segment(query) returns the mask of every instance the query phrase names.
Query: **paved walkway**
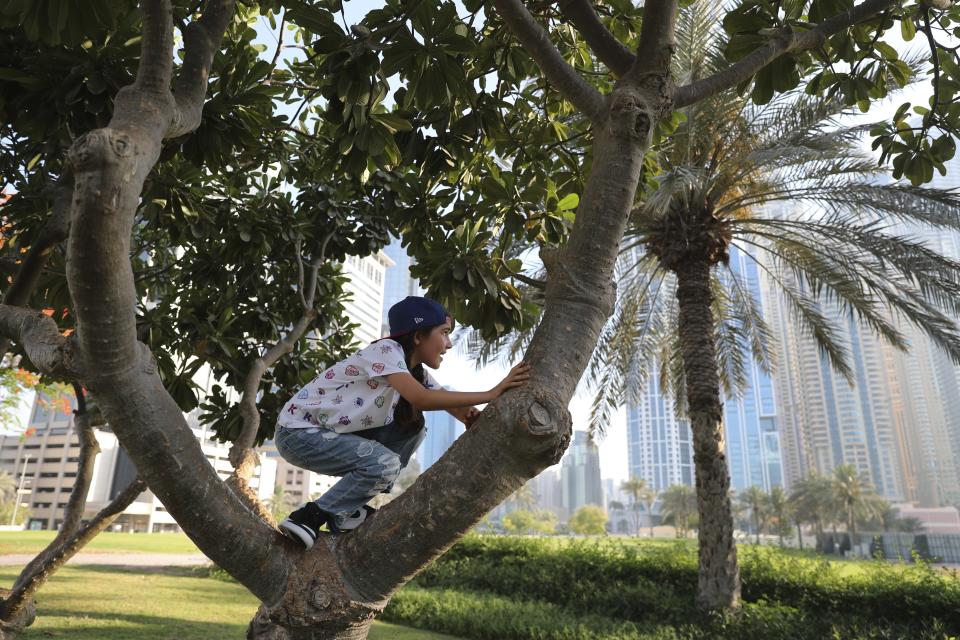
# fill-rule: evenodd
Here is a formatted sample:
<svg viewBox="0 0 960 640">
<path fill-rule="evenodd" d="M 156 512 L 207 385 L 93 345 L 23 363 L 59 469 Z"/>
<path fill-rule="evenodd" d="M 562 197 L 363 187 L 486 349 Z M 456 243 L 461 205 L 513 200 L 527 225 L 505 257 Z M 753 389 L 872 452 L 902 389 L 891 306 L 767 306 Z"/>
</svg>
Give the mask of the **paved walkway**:
<svg viewBox="0 0 960 640">
<path fill-rule="evenodd" d="M 69 560 L 68 564 L 79 565 L 125 566 L 144 567 L 193 566 L 210 563 L 209 559 L 200 553 L 187 554 L 161 553 L 79 553 Z M 0 566 L 24 566 L 36 556 L 32 554 L 11 554 L 9 555 L 0 555 Z"/>
</svg>

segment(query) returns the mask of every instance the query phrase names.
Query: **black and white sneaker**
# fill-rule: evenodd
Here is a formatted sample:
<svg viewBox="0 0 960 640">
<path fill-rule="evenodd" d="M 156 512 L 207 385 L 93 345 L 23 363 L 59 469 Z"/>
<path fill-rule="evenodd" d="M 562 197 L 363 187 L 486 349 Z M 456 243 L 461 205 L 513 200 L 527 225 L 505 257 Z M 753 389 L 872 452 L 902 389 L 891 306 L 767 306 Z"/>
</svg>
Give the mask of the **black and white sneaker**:
<svg viewBox="0 0 960 640">
<path fill-rule="evenodd" d="M 345 517 L 338 523 L 336 518 L 329 518 L 327 521 L 327 526 L 332 533 L 345 533 L 353 530 L 358 527 L 377 511 L 366 504 L 352 514 Z"/>
<path fill-rule="evenodd" d="M 328 520 L 328 515 L 313 502 L 309 502 L 302 507 L 293 512 L 279 524 L 280 530 L 290 537 L 303 543 L 307 550 L 311 548 L 316 541 L 320 527 Z"/>
</svg>

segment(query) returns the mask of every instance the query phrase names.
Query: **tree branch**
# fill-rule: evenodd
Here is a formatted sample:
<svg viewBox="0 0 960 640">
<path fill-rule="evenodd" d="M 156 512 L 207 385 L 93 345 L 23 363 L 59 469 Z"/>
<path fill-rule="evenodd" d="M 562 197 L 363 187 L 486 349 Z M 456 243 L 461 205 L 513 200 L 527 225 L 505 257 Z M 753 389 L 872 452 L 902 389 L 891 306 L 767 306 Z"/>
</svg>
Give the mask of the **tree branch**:
<svg viewBox="0 0 960 640">
<path fill-rule="evenodd" d="M 831 17 L 809 31 L 782 34 L 767 44 L 755 50 L 726 69 L 709 77 L 676 89 L 673 107 L 678 108 L 689 105 L 733 87 L 741 82 L 750 78 L 776 58 L 791 51 L 818 48 L 826 38 L 847 28 L 867 20 L 898 4 L 897 0 L 867 0 L 854 8 Z"/>
<path fill-rule="evenodd" d="M 139 3 L 142 19 L 142 30 L 141 53 L 136 79 L 136 86 L 147 91 L 162 93 L 169 93 L 172 74 L 173 18 L 170 0 L 145 0 Z"/>
<path fill-rule="evenodd" d="M 77 476 L 66 508 L 64 520 L 57 534 L 47 547 L 25 566 L 15 582 L 12 593 L 0 608 L 0 619 L 7 621 L 15 617 L 49 575 L 59 567 L 62 562 L 53 565 L 52 560 L 57 557 L 66 541 L 77 532 L 80 526 L 93 473 L 94 464 L 100 451 L 92 426 L 83 389 L 78 383 L 72 383 L 78 402 L 78 408 L 75 412 L 74 424 L 80 440 L 80 450 Z"/>
<path fill-rule="evenodd" d="M 563 58 L 543 28 L 528 11 L 521 0 L 494 0 L 494 3 L 505 22 L 527 52 L 537 64 L 546 78 L 559 90 L 561 94 L 581 111 L 593 120 L 602 119 L 605 107 L 605 99 L 600 93 L 586 82 Z"/>
<path fill-rule="evenodd" d="M 660 73 L 670 69 L 670 65 L 675 48 L 675 29 L 676 17 L 678 9 L 677 0 L 647 0 L 644 9 L 644 15 L 636 58 L 639 64 L 639 71 Z"/>
<path fill-rule="evenodd" d="M 0 305 L 0 334 L 19 343 L 34 366 L 42 372 L 60 379 L 72 380 L 81 378 L 81 369 L 77 355 L 77 350 L 73 335 L 66 337 L 61 334 L 55 322 L 45 314 L 24 308 Z"/>
<path fill-rule="evenodd" d="M 55 246 L 66 239 L 70 226 L 70 207 L 74 184 L 72 170 L 67 169 L 52 188 L 54 198 L 52 212 L 20 265 L 14 281 L 4 294 L 3 304 L 13 306 L 26 306 L 41 276 Z M 4 354 L 9 350 L 10 342 L 9 338 L 0 338 L 0 354 Z"/>
<path fill-rule="evenodd" d="M 617 76 L 622 76 L 628 71 L 635 59 L 633 53 L 618 40 L 613 35 L 602 23 L 589 0 L 559 0 L 558 4 L 561 12 L 574 26 L 602 62 Z"/>
<path fill-rule="evenodd" d="M 298 290 L 303 312 L 289 332 L 262 356 L 253 362 L 245 380 L 243 393 L 240 402 L 242 431 L 227 455 L 235 471 L 227 478 L 227 483 L 251 510 L 271 525 L 275 524 L 272 516 L 249 486 L 248 482 L 260 460 L 253 448 L 261 421 L 256 402 L 263 375 L 284 356 L 290 353 L 309 328 L 317 314 L 314 305 L 318 272 L 323 263 L 327 245 L 333 235 L 331 231 L 324 238 L 305 278 L 301 253 L 301 241 L 297 239 L 296 254 L 298 266 Z"/>
<path fill-rule="evenodd" d="M 173 93 L 177 106 L 177 116 L 171 129 L 165 137 L 175 137 L 194 130 L 200 123 L 204 98 L 206 94 L 209 75 L 215 54 L 219 47 L 227 27 L 233 19 L 235 0 L 207 0 L 200 18 L 190 23 L 183 34 L 184 42 L 184 61 L 179 75 L 175 83 Z"/>
</svg>

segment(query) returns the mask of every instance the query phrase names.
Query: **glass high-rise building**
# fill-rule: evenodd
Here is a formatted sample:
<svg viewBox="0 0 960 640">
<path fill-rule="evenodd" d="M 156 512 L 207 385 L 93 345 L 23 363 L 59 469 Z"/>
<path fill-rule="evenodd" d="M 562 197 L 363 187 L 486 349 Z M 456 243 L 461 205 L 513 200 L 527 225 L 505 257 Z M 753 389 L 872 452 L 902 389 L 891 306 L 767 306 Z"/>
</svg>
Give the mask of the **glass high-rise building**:
<svg viewBox="0 0 960 640">
<path fill-rule="evenodd" d="M 604 501 L 598 448 L 589 438 L 585 431 L 574 431 L 571 444 L 561 463 L 561 491 L 563 509 L 567 518 L 584 505 L 594 505 L 603 507 Z"/>
<path fill-rule="evenodd" d="M 771 375 L 760 367 L 753 357 L 748 345 L 742 345 L 744 360 L 747 364 L 747 384 L 740 396 L 727 398 L 724 403 L 724 426 L 726 450 L 731 479 L 731 487 L 739 492 L 754 485 L 768 492 L 775 486 L 783 486 L 784 482 L 782 466 L 779 428 L 773 381 Z M 756 263 L 735 247 L 730 247 L 730 267 L 756 301 L 757 307 L 763 311 L 760 277 Z"/>
<path fill-rule="evenodd" d="M 693 461 L 692 436 L 688 420 L 677 418 L 674 401 L 661 391 L 658 376 L 652 375 L 643 391 L 639 403 L 627 405 L 628 464 L 630 477 L 644 479 L 649 487 L 658 492 L 674 484 L 694 485 L 695 479 Z M 658 363 L 654 360 L 649 365 L 655 371 Z"/>
</svg>

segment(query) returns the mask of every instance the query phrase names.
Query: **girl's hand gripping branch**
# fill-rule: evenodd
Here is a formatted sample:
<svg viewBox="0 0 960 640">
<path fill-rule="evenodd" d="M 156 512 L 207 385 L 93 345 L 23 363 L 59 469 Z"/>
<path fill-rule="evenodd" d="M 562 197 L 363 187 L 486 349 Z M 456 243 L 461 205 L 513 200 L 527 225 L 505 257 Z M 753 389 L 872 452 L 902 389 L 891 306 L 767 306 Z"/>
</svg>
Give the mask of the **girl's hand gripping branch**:
<svg viewBox="0 0 960 640">
<path fill-rule="evenodd" d="M 405 399 L 414 407 L 422 411 L 431 410 L 446 410 L 462 408 L 490 402 L 509 389 L 524 385 L 529 377 L 529 365 L 522 362 L 512 369 L 504 379 L 491 390 L 484 392 L 460 392 L 437 389 L 427 389 L 408 373 L 397 373 L 386 376 L 389 384 Z"/>
</svg>

